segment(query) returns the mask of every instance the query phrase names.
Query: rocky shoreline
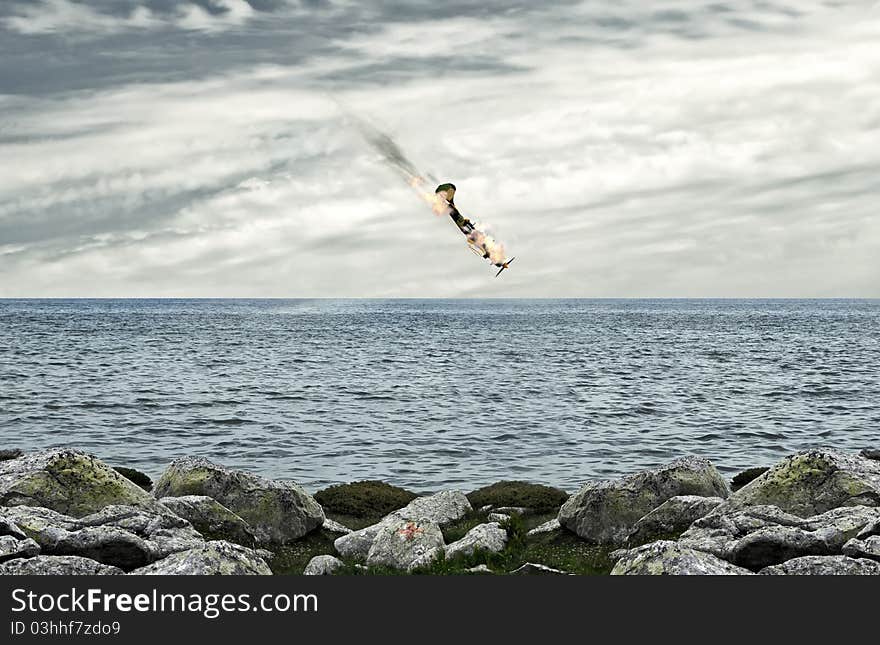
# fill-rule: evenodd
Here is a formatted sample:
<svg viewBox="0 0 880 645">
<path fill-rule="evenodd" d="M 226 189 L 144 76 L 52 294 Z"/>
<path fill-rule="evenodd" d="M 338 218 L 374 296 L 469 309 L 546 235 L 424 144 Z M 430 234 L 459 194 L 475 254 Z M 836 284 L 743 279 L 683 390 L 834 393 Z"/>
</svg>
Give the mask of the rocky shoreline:
<svg viewBox="0 0 880 645">
<path fill-rule="evenodd" d="M 660 467 L 614 480 L 587 482 L 574 494 L 526 482 L 503 482 L 467 493 L 450 489 L 422 496 L 376 481 L 334 486 L 312 495 L 296 483 L 229 469 L 203 458 L 184 457 L 171 463 L 155 484 L 134 469 L 115 468 L 82 451 L 65 448 L 26 453 L 13 449 L 0 450 L 0 574 L 259 575 L 284 574 L 473 574 L 750 575 L 857 574 L 880 575 L 880 455 L 875 449 L 852 453 L 818 447 L 786 457 L 768 469 L 752 469 L 728 482 L 708 459 L 689 455 Z"/>
</svg>

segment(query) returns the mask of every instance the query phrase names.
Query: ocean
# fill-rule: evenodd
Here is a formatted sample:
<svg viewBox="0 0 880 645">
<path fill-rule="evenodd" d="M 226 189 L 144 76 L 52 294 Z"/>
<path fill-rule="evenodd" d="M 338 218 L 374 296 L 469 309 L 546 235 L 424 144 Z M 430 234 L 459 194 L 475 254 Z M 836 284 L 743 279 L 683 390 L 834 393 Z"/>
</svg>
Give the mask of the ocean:
<svg viewBox="0 0 880 645">
<path fill-rule="evenodd" d="M 193 454 L 270 477 L 291 478 L 313 491 L 333 483 L 375 478 L 421 492 L 453 487 L 468 490 L 503 479 L 524 479 L 575 491 L 585 480 L 621 476 L 688 454 L 705 455 L 729 476 L 746 467 L 767 465 L 796 450 L 823 444 L 852 450 L 880 444 L 880 300 L 119 300 L 0 300 L 0 434 L 3 446 L 29 450 L 60 445 L 82 448 L 115 465 L 133 466 L 156 478 L 172 458 Z"/>
</svg>

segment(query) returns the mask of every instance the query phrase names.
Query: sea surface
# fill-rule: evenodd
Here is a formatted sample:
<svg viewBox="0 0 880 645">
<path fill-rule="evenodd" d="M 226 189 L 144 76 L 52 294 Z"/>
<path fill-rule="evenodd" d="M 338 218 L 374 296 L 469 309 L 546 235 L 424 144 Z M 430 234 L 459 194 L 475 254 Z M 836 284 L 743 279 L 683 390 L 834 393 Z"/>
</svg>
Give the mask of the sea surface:
<svg viewBox="0 0 880 645">
<path fill-rule="evenodd" d="M 420 492 L 455 486 L 467 490 L 502 479 L 525 479 L 575 490 L 586 480 L 627 474 L 689 453 L 707 456 L 727 475 L 749 466 L 766 465 L 793 451 L 822 444 L 853 450 L 880 443 L 880 300 L 0 300 L 0 447 L 31 449 L 62 445 L 82 448 L 114 464 L 136 467 L 156 477 L 175 456 L 196 455 L 272 477 L 292 478 L 313 491 L 330 483 L 379 478 Z"/>
</svg>

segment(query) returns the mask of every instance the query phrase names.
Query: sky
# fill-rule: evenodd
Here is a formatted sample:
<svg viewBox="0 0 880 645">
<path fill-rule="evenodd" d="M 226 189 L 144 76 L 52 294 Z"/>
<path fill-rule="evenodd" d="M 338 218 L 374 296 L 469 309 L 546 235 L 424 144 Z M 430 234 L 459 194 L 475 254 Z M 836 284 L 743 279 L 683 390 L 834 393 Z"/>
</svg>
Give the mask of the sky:
<svg viewBox="0 0 880 645">
<path fill-rule="evenodd" d="M 0 297 L 880 297 L 880 3 L 872 1 L 629 0 L 570 2 L 279 0 L 4 0 L 0 5 Z M 471 252 L 450 218 L 434 216 L 360 134 L 349 113 L 386 132 L 420 169 L 457 186 L 456 202 L 462 213 L 488 227 L 517 260 L 501 277 Z"/>
</svg>

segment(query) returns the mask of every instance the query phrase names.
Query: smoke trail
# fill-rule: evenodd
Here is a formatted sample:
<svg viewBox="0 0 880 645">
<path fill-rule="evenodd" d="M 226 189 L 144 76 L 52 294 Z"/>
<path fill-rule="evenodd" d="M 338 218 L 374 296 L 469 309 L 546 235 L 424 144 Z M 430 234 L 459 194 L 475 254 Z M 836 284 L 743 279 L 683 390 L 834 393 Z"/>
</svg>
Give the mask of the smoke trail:
<svg viewBox="0 0 880 645">
<path fill-rule="evenodd" d="M 340 105 L 346 116 L 371 147 L 382 156 L 385 162 L 398 173 L 423 201 L 427 203 L 436 215 L 450 215 L 452 208 L 443 195 L 435 193 L 430 189 L 440 183 L 432 175 L 420 172 L 392 138 L 364 120 L 352 114 Z M 478 222 L 474 222 L 474 229 L 466 236 L 468 245 L 478 256 L 487 258 L 494 264 L 504 263 L 506 257 L 504 245 L 496 240 L 488 231 L 486 226 Z"/>
</svg>

